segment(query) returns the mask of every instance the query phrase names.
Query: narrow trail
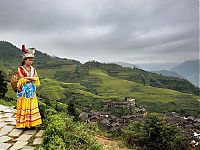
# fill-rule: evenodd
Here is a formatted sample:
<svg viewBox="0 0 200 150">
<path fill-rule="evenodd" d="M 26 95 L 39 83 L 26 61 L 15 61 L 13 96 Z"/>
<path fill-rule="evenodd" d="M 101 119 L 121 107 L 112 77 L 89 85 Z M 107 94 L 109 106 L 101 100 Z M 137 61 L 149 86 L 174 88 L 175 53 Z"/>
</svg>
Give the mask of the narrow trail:
<svg viewBox="0 0 200 150">
<path fill-rule="evenodd" d="M 123 145 L 117 142 L 118 141 L 111 140 L 105 137 L 99 136 L 94 137 L 96 138 L 96 139 L 99 144 L 103 145 L 103 146 L 102 150 L 131 150 L 129 149 Z"/>
</svg>

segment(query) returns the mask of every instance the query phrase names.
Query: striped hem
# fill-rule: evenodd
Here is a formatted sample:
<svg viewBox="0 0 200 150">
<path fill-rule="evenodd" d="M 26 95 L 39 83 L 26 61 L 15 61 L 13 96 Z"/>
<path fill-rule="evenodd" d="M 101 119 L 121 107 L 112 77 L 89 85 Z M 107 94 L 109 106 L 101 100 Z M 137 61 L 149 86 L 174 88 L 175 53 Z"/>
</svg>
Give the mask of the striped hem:
<svg viewBox="0 0 200 150">
<path fill-rule="evenodd" d="M 29 114 L 23 114 L 25 115 L 20 114 L 16 114 L 16 116 L 29 116 L 34 115 L 40 112 L 35 112 L 37 113 Z"/>
<path fill-rule="evenodd" d="M 16 110 L 18 111 L 23 110 L 24 111 L 37 109 L 38 107 L 31 109 L 25 109 L 25 110 L 21 108 Z"/>
<path fill-rule="evenodd" d="M 21 122 L 17 120 L 16 123 L 20 123 L 18 124 L 28 122 L 33 122 L 38 120 L 42 118 L 41 117 L 39 118 L 38 118 L 34 120 L 28 120 Z"/>
</svg>

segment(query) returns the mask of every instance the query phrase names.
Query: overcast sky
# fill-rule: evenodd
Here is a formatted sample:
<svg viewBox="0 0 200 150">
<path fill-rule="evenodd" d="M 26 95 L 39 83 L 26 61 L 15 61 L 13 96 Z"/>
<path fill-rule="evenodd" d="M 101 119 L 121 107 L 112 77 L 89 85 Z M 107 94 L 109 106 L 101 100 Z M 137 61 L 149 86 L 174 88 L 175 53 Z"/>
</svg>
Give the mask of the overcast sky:
<svg viewBox="0 0 200 150">
<path fill-rule="evenodd" d="M 199 0 L 58 0 L 54 1 L 44 0 L 0 0 L 0 40 L 5 40 L 10 42 L 20 48 L 22 43 L 30 47 L 34 47 L 39 50 L 48 54 L 77 60 L 84 62 L 91 60 L 96 60 L 102 62 L 113 62 L 120 61 L 136 63 L 143 62 L 160 62 L 181 61 L 199 58 Z"/>
</svg>

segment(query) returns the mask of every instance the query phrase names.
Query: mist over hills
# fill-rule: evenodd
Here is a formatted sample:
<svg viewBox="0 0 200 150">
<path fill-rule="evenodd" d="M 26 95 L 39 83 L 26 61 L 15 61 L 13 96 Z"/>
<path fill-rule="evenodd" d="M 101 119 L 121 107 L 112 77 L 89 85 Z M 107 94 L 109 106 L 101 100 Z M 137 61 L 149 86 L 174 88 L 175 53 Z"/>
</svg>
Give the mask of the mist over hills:
<svg viewBox="0 0 200 150">
<path fill-rule="evenodd" d="M 130 63 L 124 62 L 115 62 L 115 63 L 124 67 L 137 68 L 141 69 L 142 68 L 138 65 L 135 65 Z"/>
<path fill-rule="evenodd" d="M 178 72 L 165 70 L 161 70 L 159 71 L 150 71 L 152 72 L 166 76 L 178 77 L 179 78 L 185 78 L 177 73 Z"/>
<path fill-rule="evenodd" d="M 186 79 L 195 85 L 200 87 L 199 78 L 200 80 L 200 73 L 199 68 L 200 60 L 187 60 L 189 61 L 179 62 L 175 62 L 157 63 L 152 63 L 134 64 L 122 62 L 117 63 L 125 67 L 129 67 L 134 68 L 134 66 L 137 66 L 139 68 L 150 71 L 156 73 L 161 74 L 165 76 L 170 76 L 182 78 Z"/>
<path fill-rule="evenodd" d="M 200 80 L 200 60 L 190 60 L 186 61 L 172 68 L 171 67 L 171 71 L 175 71 L 176 72 L 194 84 L 200 87 L 199 78 Z"/>
<path fill-rule="evenodd" d="M 144 70 L 151 71 L 158 71 L 165 70 L 169 70 L 174 67 L 182 63 L 183 62 L 171 62 L 155 63 L 138 63 L 132 64 L 134 63 L 120 62 L 116 62 L 116 63 L 125 67 L 130 67 L 134 68 L 134 66 L 138 66 L 136 67 L 140 68 Z"/>
</svg>

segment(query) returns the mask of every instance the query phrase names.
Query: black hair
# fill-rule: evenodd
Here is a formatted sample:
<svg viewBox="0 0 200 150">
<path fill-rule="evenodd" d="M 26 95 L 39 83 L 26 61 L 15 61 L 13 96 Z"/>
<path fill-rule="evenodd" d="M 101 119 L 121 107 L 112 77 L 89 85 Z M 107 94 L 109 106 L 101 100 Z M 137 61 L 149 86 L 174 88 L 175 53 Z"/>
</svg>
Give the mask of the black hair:
<svg viewBox="0 0 200 150">
<path fill-rule="evenodd" d="M 25 64 L 25 60 L 23 60 L 21 64 L 21 66 L 24 66 Z"/>
<path fill-rule="evenodd" d="M 25 60 L 28 58 L 24 58 L 21 64 L 21 66 L 24 66 L 25 64 Z"/>
</svg>

